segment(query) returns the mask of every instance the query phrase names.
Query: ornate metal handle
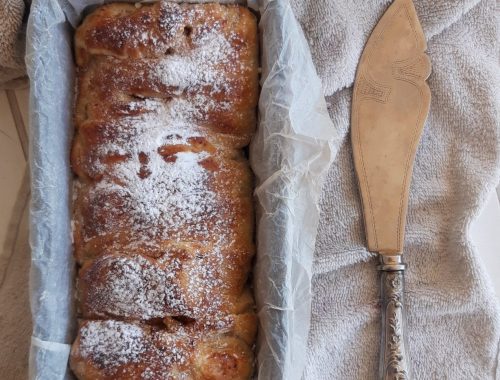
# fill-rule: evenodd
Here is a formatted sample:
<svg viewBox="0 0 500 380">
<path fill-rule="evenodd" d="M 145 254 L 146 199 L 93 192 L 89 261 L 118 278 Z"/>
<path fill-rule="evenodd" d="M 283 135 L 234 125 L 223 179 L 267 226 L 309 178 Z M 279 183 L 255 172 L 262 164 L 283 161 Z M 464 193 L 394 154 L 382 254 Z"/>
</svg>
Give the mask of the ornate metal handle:
<svg viewBox="0 0 500 380">
<path fill-rule="evenodd" d="M 404 274 L 405 266 L 401 261 L 401 256 L 392 256 L 380 255 L 381 263 L 378 268 L 381 272 L 382 331 L 381 342 L 381 348 L 379 370 L 379 380 L 407 380 L 411 379 L 405 331 L 406 327 L 406 320 L 404 308 Z"/>
</svg>

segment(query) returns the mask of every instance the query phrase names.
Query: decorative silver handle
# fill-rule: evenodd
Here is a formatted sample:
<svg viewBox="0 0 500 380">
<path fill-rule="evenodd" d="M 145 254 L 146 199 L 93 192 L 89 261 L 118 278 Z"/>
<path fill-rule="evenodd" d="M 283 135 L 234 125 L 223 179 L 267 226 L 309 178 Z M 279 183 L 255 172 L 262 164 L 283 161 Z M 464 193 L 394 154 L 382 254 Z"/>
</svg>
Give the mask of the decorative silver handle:
<svg viewBox="0 0 500 380">
<path fill-rule="evenodd" d="M 381 263 L 378 268 L 381 272 L 381 290 L 382 324 L 381 347 L 379 370 L 379 380 L 407 380 L 411 379 L 410 366 L 405 333 L 406 327 L 406 319 L 404 305 L 404 274 L 405 266 L 401 261 L 401 255 L 394 256 L 380 255 Z"/>
</svg>

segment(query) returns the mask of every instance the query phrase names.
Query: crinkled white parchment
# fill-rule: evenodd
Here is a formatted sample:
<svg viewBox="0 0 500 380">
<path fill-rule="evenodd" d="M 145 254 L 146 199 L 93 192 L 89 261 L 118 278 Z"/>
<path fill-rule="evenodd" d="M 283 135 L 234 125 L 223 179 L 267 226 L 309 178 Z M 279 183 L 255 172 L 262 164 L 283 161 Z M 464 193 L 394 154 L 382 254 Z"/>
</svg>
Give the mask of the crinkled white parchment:
<svg viewBox="0 0 500 380">
<path fill-rule="evenodd" d="M 335 152 L 333 148 L 338 137 L 328 114 L 320 80 L 316 73 L 307 43 L 287 1 L 262 1 L 260 28 L 262 39 L 262 86 L 259 103 L 259 128 L 251 146 L 250 157 L 253 170 L 257 177 L 257 259 L 254 274 L 254 284 L 260 323 L 258 346 L 258 379 L 273 379 L 293 380 L 301 378 L 305 362 L 310 319 L 312 263 L 319 218 L 319 198 L 323 182 Z"/>
<path fill-rule="evenodd" d="M 260 320 L 257 375 L 259 379 L 300 379 L 304 364 L 310 316 L 311 290 L 311 270 L 319 214 L 318 201 L 323 181 L 334 154 L 331 148 L 337 136 L 327 112 L 320 81 L 316 74 L 307 44 L 286 0 L 261 0 L 258 6 L 261 13 L 262 90 L 259 104 L 260 120 L 258 131 L 251 145 L 251 165 L 257 177 L 256 197 L 258 206 L 257 231 L 258 255 L 253 276 Z M 69 154 L 73 130 L 71 121 L 74 90 L 74 67 L 72 51 L 73 28 L 80 20 L 83 11 L 87 6 L 104 3 L 99 0 L 33 0 L 28 24 L 26 61 L 31 84 L 30 111 L 30 155 L 32 190 L 30 243 L 32 250 L 31 289 L 31 305 L 33 317 L 33 333 L 30 356 L 30 378 L 40 380 L 72 379 L 68 366 L 70 346 L 75 334 L 74 293 L 74 264 L 71 245 L 71 204 Z"/>
</svg>

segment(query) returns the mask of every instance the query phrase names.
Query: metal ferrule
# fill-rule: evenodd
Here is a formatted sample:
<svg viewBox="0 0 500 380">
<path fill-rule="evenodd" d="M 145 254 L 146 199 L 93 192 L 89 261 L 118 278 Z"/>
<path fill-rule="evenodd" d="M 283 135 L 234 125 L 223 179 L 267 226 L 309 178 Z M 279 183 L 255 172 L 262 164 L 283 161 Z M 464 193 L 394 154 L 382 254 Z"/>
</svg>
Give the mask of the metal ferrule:
<svg viewBox="0 0 500 380">
<path fill-rule="evenodd" d="M 401 255 L 393 255 L 395 256 L 387 255 L 382 255 L 381 253 L 380 258 L 380 265 L 378 266 L 378 270 L 385 271 L 403 271 L 406 269 L 406 265 L 402 262 L 402 258 Z"/>
</svg>

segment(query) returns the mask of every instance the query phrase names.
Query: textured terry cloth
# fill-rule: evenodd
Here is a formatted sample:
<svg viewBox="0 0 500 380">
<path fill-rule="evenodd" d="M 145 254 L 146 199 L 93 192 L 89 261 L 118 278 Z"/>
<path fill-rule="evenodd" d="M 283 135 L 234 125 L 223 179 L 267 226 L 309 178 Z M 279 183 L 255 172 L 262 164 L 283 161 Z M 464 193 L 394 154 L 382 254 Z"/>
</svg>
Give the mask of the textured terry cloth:
<svg viewBox="0 0 500 380">
<path fill-rule="evenodd" d="M 25 9 L 25 4 L 23 0 L 0 0 L 0 88 L 11 88 L 26 84 L 26 71 L 24 61 L 24 42 L 25 44 L 23 21 L 23 16 Z"/>
<path fill-rule="evenodd" d="M 483 264 L 469 237 L 469 229 L 499 179 L 499 117 L 500 113 L 499 16 L 495 0 L 472 0 L 452 1 L 414 0 L 428 43 L 428 51 L 433 67 L 429 82 L 432 95 L 431 109 L 416 159 L 410 195 L 404 257 L 408 265 L 406 275 L 409 345 L 415 379 L 462 380 L 499 378 L 498 359 L 500 324 L 499 310 L 491 283 L 485 274 Z M 294 11 L 308 38 L 319 74 L 323 80 L 331 117 L 344 137 L 338 155 L 331 168 L 322 195 L 320 225 L 316 244 L 313 285 L 312 325 L 310 331 L 307 364 L 304 375 L 305 380 L 357 379 L 369 380 L 377 377 L 380 323 L 377 257 L 366 251 L 359 195 L 355 179 L 349 131 L 352 86 L 358 61 L 367 38 L 390 2 L 370 0 L 292 0 Z"/>
</svg>

